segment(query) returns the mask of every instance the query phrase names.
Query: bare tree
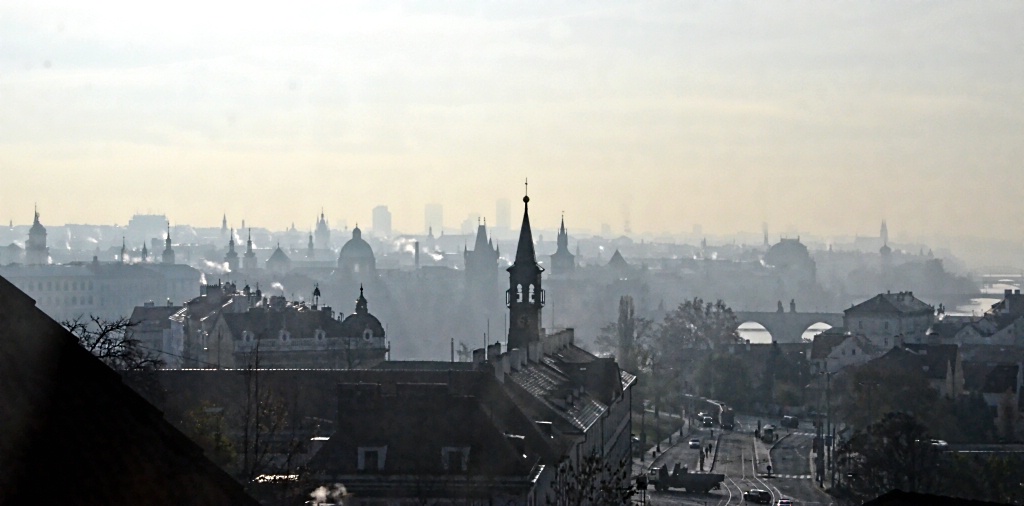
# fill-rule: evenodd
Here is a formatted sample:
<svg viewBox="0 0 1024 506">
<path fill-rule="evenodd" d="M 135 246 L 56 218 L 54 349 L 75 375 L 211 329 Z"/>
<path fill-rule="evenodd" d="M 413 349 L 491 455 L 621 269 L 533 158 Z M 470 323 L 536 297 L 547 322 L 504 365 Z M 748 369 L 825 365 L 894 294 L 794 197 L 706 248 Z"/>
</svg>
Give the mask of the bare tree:
<svg viewBox="0 0 1024 506">
<path fill-rule="evenodd" d="M 110 320 L 93 314 L 87 317 L 81 316 L 62 321 L 61 325 L 77 337 L 80 345 L 113 369 L 120 371 L 151 371 L 161 367 L 164 363 L 154 351 L 144 348 L 139 340 L 134 337 L 133 330 L 138 324 L 125 316 Z"/>
</svg>

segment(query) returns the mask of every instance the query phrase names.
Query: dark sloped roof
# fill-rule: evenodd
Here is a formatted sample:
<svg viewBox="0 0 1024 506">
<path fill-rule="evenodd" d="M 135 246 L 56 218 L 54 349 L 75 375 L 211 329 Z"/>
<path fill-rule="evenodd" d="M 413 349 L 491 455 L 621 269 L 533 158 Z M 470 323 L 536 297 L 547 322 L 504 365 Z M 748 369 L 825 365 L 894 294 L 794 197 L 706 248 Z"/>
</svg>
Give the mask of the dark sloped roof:
<svg viewBox="0 0 1024 506">
<path fill-rule="evenodd" d="M 966 390 L 984 393 L 1003 393 L 1009 390 L 1013 392 L 1017 391 L 1018 364 L 1004 364 L 992 365 L 985 363 L 978 363 L 964 362 L 964 381 Z"/>
<path fill-rule="evenodd" d="M 619 269 L 624 269 L 629 267 L 629 264 L 625 260 L 618 249 L 616 249 L 608 264 L 609 267 Z"/>
<path fill-rule="evenodd" d="M 251 332 L 259 339 L 268 338 L 277 339 L 279 331 L 286 329 L 293 338 L 313 338 L 315 330 L 322 329 L 326 332 L 326 337 L 332 338 L 339 337 L 351 337 L 344 334 L 341 323 L 331 317 L 328 312 L 316 310 L 300 310 L 290 307 L 279 310 L 260 307 L 251 309 L 244 313 L 229 313 L 225 312 L 222 316 L 235 339 L 241 339 L 243 331 L 247 330 Z"/>
<path fill-rule="evenodd" d="M 0 395 L 5 413 L 0 418 L 0 504 L 71 504 L 140 505 L 258 504 L 234 480 L 202 455 L 202 450 L 163 418 L 161 413 L 123 383 L 118 375 L 79 346 L 73 336 L 35 307 L 33 301 L 0 276 Z"/>
<path fill-rule="evenodd" d="M 833 349 L 850 336 L 840 334 L 822 333 L 814 337 L 811 346 L 811 360 L 822 360 L 826 359 Z"/>
<path fill-rule="evenodd" d="M 906 349 L 916 354 L 924 365 L 928 368 L 927 374 L 930 378 L 941 379 L 946 377 L 947 369 L 955 371 L 956 362 L 958 351 L 958 345 L 952 344 L 923 344 L 910 343 L 903 345 Z"/>
<path fill-rule="evenodd" d="M 853 314 L 868 314 L 889 313 L 906 314 L 926 312 L 931 313 L 933 308 L 919 299 L 913 296 L 913 292 L 900 292 L 896 293 L 890 293 L 880 294 L 850 308 L 843 312 L 848 315 Z"/>
</svg>

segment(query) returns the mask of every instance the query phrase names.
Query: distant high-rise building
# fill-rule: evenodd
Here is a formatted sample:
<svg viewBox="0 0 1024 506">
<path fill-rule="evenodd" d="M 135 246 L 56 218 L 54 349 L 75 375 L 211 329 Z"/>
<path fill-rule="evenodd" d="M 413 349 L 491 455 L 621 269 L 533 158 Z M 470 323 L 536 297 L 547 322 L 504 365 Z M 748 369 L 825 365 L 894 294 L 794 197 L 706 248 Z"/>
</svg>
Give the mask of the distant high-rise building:
<svg viewBox="0 0 1024 506">
<path fill-rule="evenodd" d="M 326 219 L 323 210 L 317 222 L 314 234 L 316 249 L 323 250 L 327 250 L 331 248 L 330 243 L 330 230 Z"/>
<path fill-rule="evenodd" d="M 432 203 L 425 206 L 425 230 L 428 231 L 432 230 L 443 231 L 443 208 L 441 204 Z"/>
<path fill-rule="evenodd" d="M 498 200 L 496 204 L 496 229 L 498 232 L 505 233 L 509 231 L 511 226 L 511 204 L 509 199 L 502 198 Z"/>
<path fill-rule="evenodd" d="M 387 206 L 383 205 L 379 205 L 372 210 L 372 226 L 375 234 L 382 237 L 390 237 L 392 233 L 392 216 Z"/>
<path fill-rule="evenodd" d="M 461 233 L 464 235 L 468 235 L 473 233 L 475 228 L 478 228 L 480 224 L 480 216 L 474 213 L 470 213 L 462 223 L 460 229 Z"/>
<path fill-rule="evenodd" d="M 25 260 L 27 265 L 45 265 L 49 263 L 49 254 L 47 244 L 47 233 L 45 228 L 40 224 L 38 210 L 35 210 L 33 224 L 29 231 L 29 236 L 26 243 Z"/>
</svg>

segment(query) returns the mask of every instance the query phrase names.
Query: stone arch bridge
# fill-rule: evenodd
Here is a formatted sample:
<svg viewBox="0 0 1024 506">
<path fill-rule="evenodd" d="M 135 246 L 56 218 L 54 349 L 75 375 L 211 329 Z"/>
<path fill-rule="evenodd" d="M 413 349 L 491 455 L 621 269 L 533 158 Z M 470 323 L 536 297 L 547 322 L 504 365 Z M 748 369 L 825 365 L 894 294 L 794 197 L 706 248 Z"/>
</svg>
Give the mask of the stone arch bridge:
<svg viewBox="0 0 1024 506">
<path fill-rule="evenodd" d="M 760 324 L 771 334 L 773 341 L 781 343 L 799 343 L 802 339 L 802 335 L 810 326 L 820 322 L 835 327 L 841 327 L 843 323 L 843 314 L 839 313 L 801 312 L 768 312 L 734 311 L 738 325 L 751 322 Z"/>
</svg>

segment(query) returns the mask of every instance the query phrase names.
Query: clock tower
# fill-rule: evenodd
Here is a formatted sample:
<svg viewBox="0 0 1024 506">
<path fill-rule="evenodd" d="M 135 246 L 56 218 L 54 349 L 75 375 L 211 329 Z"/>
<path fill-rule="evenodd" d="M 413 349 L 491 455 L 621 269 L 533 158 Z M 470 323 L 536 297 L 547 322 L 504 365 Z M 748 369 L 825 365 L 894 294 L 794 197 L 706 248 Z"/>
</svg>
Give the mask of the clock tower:
<svg viewBox="0 0 1024 506">
<path fill-rule="evenodd" d="M 530 342 L 539 342 L 541 333 L 541 310 L 545 301 L 544 292 L 541 284 L 543 268 L 537 264 L 528 213 L 529 196 L 524 196 L 524 214 L 514 263 L 508 269 L 510 286 L 506 293 L 506 301 L 510 314 L 508 341 L 508 349 L 517 348 L 527 350 Z"/>
</svg>

